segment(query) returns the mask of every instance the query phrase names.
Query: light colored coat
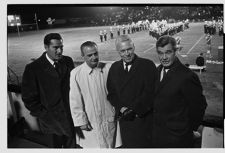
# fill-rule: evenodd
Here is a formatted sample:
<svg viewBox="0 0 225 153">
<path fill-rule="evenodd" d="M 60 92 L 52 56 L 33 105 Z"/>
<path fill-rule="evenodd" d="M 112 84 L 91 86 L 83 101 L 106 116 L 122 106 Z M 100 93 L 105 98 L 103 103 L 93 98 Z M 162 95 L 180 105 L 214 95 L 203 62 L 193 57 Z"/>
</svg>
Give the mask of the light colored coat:
<svg viewBox="0 0 225 153">
<path fill-rule="evenodd" d="M 98 68 L 91 69 L 85 62 L 71 71 L 70 82 L 70 107 L 73 120 L 75 127 L 77 127 L 90 123 L 93 129 L 90 131 L 81 130 L 81 134 L 76 134 L 77 140 L 77 144 L 84 148 L 112 148 L 117 147 L 121 145 L 119 125 L 115 122 L 115 110 L 113 106 L 109 102 L 107 99 L 107 92 L 106 83 L 109 69 L 112 64 L 107 64 L 102 68 Z"/>
</svg>

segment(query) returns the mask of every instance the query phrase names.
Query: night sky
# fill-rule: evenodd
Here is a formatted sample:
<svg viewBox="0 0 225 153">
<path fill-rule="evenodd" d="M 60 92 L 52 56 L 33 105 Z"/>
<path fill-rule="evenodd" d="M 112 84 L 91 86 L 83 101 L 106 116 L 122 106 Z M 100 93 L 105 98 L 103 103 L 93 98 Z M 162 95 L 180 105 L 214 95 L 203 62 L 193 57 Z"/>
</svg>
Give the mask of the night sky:
<svg viewBox="0 0 225 153">
<path fill-rule="evenodd" d="M 92 5 L 81 5 L 67 4 L 61 5 L 63 4 L 57 5 L 38 5 L 30 4 L 28 5 L 8 5 L 7 9 L 8 11 L 8 15 L 12 15 L 16 14 L 19 15 L 27 15 L 37 13 L 38 16 L 42 18 L 50 17 L 57 18 L 68 18 L 73 17 L 71 18 L 82 17 L 90 17 L 95 15 L 98 13 L 105 13 L 106 11 L 110 11 L 110 7 L 114 8 L 115 11 L 116 7 L 111 6 Z"/>
<path fill-rule="evenodd" d="M 113 11 L 117 11 L 121 10 L 122 7 L 139 8 L 143 8 L 148 5 L 151 6 L 178 6 L 179 5 L 172 4 L 142 4 L 125 4 L 121 5 L 117 4 L 8 4 L 7 7 L 7 11 L 8 15 L 20 15 L 22 18 L 23 22 L 27 23 L 34 19 L 34 15 L 36 12 L 37 17 L 42 21 L 47 21 L 45 20 L 49 17 L 57 19 L 73 18 L 92 17 L 97 15 L 98 14 L 104 14 L 109 13 Z M 204 3 L 203 5 L 197 4 L 192 5 L 188 4 L 179 4 L 180 7 L 181 6 L 188 6 L 195 7 L 204 6 Z"/>
<path fill-rule="evenodd" d="M 123 7 L 136 7 L 136 8 L 140 7 L 144 7 L 146 5 L 134 5 L 130 4 L 126 5 L 106 4 L 8 4 L 7 7 L 7 14 L 10 15 L 20 15 L 22 19 L 23 24 L 33 22 L 34 18 L 34 14 L 36 13 L 38 19 L 39 19 L 43 22 L 45 22 L 48 17 L 54 18 L 57 19 L 74 18 L 91 17 L 98 15 L 96 14 L 101 14 L 110 13 L 110 12 L 119 10 Z"/>
</svg>

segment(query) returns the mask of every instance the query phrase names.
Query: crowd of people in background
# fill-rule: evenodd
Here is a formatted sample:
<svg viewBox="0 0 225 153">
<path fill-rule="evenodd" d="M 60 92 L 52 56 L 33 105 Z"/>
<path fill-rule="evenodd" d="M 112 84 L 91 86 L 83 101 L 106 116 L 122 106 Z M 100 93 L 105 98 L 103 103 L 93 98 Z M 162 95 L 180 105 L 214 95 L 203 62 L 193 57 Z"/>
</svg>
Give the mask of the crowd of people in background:
<svg viewBox="0 0 225 153">
<path fill-rule="evenodd" d="M 109 30 L 109 34 L 108 32 L 107 34 L 107 30 L 100 30 L 99 33 L 100 40 L 101 42 L 109 40 L 109 38 L 107 36 L 108 34 L 110 35 L 110 39 L 114 39 L 115 38 L 121 35 L 130 34 L 132 34 L 136 32 L 145 31 L 149 29 L 150 25 L 148 20 L 144 20 L 146 21 L 140 21 L 136 23 L 134 22 L 126 24 L 111 26 L 110 26 Z"/>
<path fill-rule="evenodd" d="M 218 31 L 218 35 L 221 36 L 223 35 L 223 21 L 222 17 L 217 20 L 217 21 L 213 19 L 209 21 L 205 21 L 204 24 L 204 32 L 206 36 L 205 37 L 206 42 L 207 46 L 206 57 L 207 59 L 211 59 L 212 57 L 211 51 L 212 47 L 211 45 L 212 43 L 212 36 L 216 34 L 217 30 Z"/>
<path fill-rule="evenodd" d="M 149 35 L 150 35 L 156 39 L 157 41 L 159 37 L 165 35 L 171 35 L 171 36 L 177 33 L 182 32 L 186 29 L 190 28 L 189 27 L 189 21 L 187 18 L 185 21 L 181 21 L 173 23 L 167 23 L 167 21 L 166 20 L 158 21 L 160 20 L 155 21 L 154 19 L 150 25 L 149 31 Z"/>
<path fill-rule="evenodd" d="M 204 24 L 204 33 L 206 34 L 215 35 L 217 30 L 215 29 L 218 29 L 218 33 L 220 37 L 221 36 L 223 35 L 223 22 L 222 18 L 219 18 L 216 22 L 216 20 L 205 21 Z"/>
<path fill-rule="evenodd" d="M 165 20 L 160 20 L 162 21 L 156 20 L 152 20 L 152 22 L 148 22 L 150 21 L 146 19 L 146 20 L 131 23 L 114 26 L 110 26 L 109 32 L 110 38 L 111 39 L 117 38 L 114 36 L 118 36 L 126 34 L 132 34 L 136 32 L 145 31 L 149 30 L 149 35 L 156 39 L 157 40 L 160 36 L 167 35 L 171 35 L 171 36 L 177 33 L 184 31 L 184 30 L 189 28 L 189 20 L 187 19 L 184 21 L 177 22 L 175 23 L 167 23 L 167 21 Z M 100 40 L 101 42 L 109 40 L 107 38 L 108 32 L 107 34 L 107 30 L 100 30 L 99 34 Z"/>
</svg>

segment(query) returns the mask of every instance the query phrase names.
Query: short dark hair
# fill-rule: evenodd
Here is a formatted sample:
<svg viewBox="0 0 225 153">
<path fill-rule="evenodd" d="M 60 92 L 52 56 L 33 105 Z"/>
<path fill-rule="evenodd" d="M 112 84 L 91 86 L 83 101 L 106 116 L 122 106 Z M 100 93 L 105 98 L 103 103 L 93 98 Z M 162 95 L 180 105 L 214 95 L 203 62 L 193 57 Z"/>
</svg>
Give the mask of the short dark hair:
<svg viewBox="0 0 225 153">
<path fill-rule="evenodd" d="M 176 42 L 175 38 L 172 38 L 174 37 L 167 35 L 163 35 L 165 36 L 162 36 L 157 40 L 156 45 L 156 49 L 158 49 L 158 47 L 163 47 L 168 44 L 171 44 L 173 49 L 174 49 L 175 52 L 177 48 L 176 47 Z"/>
<path fill-rule="evenodd" d="M 62 38 L 59 33 L 51 33 L 47 34 L 44 38 L 44 43 L 45 45 L 49 45 L 51 40 L 54 39 L 58 40 L 62 40 Z"/>
<path fill-rule="evenodd" d="M 97 44 L 95 42 L 91 41 L 88 41 L 84 42 L 80 47 L 82 57 L 84 54 L 83 49 L 86 47 L 96 47 L 97 49 Z"/>
</svg>

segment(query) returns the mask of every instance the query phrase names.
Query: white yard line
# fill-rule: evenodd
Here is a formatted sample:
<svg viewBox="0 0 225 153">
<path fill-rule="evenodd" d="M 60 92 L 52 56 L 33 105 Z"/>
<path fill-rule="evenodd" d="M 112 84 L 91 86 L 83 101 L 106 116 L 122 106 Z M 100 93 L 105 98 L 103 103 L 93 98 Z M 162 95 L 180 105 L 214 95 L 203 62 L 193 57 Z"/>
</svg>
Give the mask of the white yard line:
<svg viewBox="0 0 225 153">
<path fill-rule="evenodd" d="M 145 53 L 149 51 L 155 47 L 154 44 L 152 47 L 142 52 L 144 52 Z"/>
<path fill-rule="evenodd" d="M 198 40 L 191 48 L 187 53 L 188 55 L 192 50 L 200 41 L 205 35 L 202 35 Z"/>
<path fill-rule="evenodd" d="M 222 87 L 221 83 L 217 82 L 213 82 L 213 83 L 217 88 L 218 89 L 222 92 L 223 92 L 223 85 Z"/>
</svg>

